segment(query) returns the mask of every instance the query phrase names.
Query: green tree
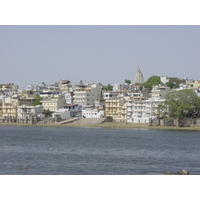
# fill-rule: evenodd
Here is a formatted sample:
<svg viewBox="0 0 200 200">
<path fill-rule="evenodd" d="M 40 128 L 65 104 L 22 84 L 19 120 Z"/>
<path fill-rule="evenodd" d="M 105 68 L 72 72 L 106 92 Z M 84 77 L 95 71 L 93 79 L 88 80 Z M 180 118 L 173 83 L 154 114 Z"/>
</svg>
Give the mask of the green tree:
<svg viewBox="0 0 200 200">
<path fill-rule="evenodd" d="M 102 90 L 111 91 L 113 90 L 113 86 L 109 84 L 106 86 L 102 86 Z"/>
<path fill-rule="evenodd" d="M 168 81 L 167 86 L 169 86 L 171 88 L 178 88 L 181 83 L 185 84 L 187 82 L 183 79 L 180 79 L 176 77 L 169 77 L 169 83 Z"/>
<path fill-rule="evenodd" d="M 51 116 L 52 112 L 48 109 L 49 110 L 44 110 L 45 117 Z"/>
<path fill-rule="evenodd" d="M 131 84 L 131 80 L 129 80 L 125 79 L 125 83 L 130 84 Z"/>
<path fill-rule="evenodd" d="M 150 77 L 147 81 L 142 84 L 144 86 L 150 88 L 148 89 L 152 89 L 152 86 L 158 84 L 162 83 L 160 80 L 160 76 L 156 76 L 154 75 Z"/>
<path fill-rule="evenodd" d="M 166 95 L 165 101 L 165 105 L 168 110 L 168 114 L 170 118 L 171 117 L 181 120 L 187 117 L 191 117 L 193 118 L 199 115 L 200 107 L 200 99 L 194 91 L 190 89 L 186 89 L 184 90 L 176 91 L 172 91 Z"/>
<path fill-rule="evenodd" d="M 38 96 L 37 95 L 34 99 L 34 101 L 35 99 L 34 106 L 38 105 L 42 105 L 41 100 L 42 102 L 43 98 Z"/>
<path fill-rule="evenodd" d="M 166 118 L 168 113 L 167 110 L 167 108 L 165 104 L 159 104 L 158 107 L 159 117 L 162 118 Z"/>
<path fill-rule="evenodd" d="M 167 81 L 166 86 L 170 87 L 170 89 L 175 88 L 175 84 L 172 82 L 168 82 Z"/>
</svg>

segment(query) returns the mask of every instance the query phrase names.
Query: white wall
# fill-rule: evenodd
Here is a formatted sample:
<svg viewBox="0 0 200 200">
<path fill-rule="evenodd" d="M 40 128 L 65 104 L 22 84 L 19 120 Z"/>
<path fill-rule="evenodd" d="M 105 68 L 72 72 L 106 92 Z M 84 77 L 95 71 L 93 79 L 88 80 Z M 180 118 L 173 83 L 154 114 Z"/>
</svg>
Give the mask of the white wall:
<svg viewBox="0 0 200 200">
<path fill-rule="evenodd" d="M 82 110 L 82 116 L 84 116 L 86 118 L 102 118 L 103 116 L 103 115 L 100 111 L 99 113 L 97 109 L 89 110 L 91 109 L 85 109 L 87 110 Z"/>
<path fill-rule="evenodd" d="M 61 118 L 61 119 L 65 120 L 63 119 L 69 119 L 70 117 L 70 111 L 66 109 L 60 109 L 51 115 L 53 116 L 51 117 L 55 118 L 55 115 L 59 115 Z"/>
</svg>

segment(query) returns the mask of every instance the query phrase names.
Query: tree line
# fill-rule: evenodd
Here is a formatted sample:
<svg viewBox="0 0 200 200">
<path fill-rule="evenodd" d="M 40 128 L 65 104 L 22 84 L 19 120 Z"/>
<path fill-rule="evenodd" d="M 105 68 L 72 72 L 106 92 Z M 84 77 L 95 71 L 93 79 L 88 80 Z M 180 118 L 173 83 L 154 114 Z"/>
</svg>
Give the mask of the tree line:
<svg viewBox="0 0 200 200">
<path fill-rule="evenodd" d="M 177 121 L 180 121 L 187 118 L 193 119 L 198 118 L 200 117 L 200 97 L 196 94 L 194 90 L 190 89 L 183 89 L 185 90 L 173 91 L 172 91 L 166 95 L 164 104 L 160 105 L 159 105 L 158 109 L 160 114 L 160 117 L 164 118 L 168 117 L 169 118 L 174 118 L 179 120 Z"/>
</svg>

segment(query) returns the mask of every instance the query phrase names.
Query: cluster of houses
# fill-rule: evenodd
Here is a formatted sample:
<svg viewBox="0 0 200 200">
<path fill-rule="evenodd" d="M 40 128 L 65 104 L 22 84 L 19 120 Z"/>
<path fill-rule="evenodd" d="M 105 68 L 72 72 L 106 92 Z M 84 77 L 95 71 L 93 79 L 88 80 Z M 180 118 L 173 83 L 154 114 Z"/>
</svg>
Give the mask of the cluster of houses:
<svg viewBox="0 0 200 200">
<path fill-rule="evenodd" d="M 165 76 L 160 77 L 162 84 L 153 86 L 151 90 L 139 84 L 144 82 L 142 73 L 139 68 L 135 77 L 135 83 L 115 84 L 114 83 L 112 91 L 103 90 L 101 83 L 84 83 L 81 81 L 77 84 L 72 85 L 69 80 L 62 80 L 58 82 L 47 85 L 43 83 L 40 85 L 28 85 L 24 91 L 19 90 L 19 87 L 13 84 L 2 84 L 0 90 L 0 122 L 26 122 L 37 123 L 45 118 L 45 111 L 49 111 L 51 114 L 51 118 L 55 119 L 54 121 L 70 119 L 74 117 L 95 118 L 108 118 L 115 122 L 128 123 L 150 123 L 152 120 L 157 118 L 159 114 L 158 109 L 158 105 L 163 104 L 165 100 L 165 96 L 170 92 L 170 87 L 165 86 L 169 79 Z M 186 85 L 181 84 L 176 90 L 189 89 L 194 89 L 198 95 L 200 92 L 200 81 L 186 80 Z M 40 97 L 41 99 L 40 104 L 35 105 L 36 97 Z"/>
</svg>

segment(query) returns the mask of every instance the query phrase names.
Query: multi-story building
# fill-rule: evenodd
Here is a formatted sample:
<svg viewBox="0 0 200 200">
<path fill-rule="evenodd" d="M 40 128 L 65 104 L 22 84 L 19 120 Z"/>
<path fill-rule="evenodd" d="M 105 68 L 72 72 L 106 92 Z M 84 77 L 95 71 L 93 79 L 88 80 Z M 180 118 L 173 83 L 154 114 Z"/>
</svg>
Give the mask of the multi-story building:
<svg viewBox="0 0 200 200">
<path fill-rule="evenodd" d="M 59 88 L 62 93 L 68 93 L 74 91 L 72 89 L 72 85 L 71 85 L 69 80 L 61 80 L 59 83 Z"/>
<path fill-rule="evenodd" d="M 59 87 L 59 83 L 57 82 L 54 82 L 50 83 L 50 85 L 44 85 L 43 88 L 43 92 L 55 92 L 59 93 L 60 91 Z"/>
<path fill-rule="evenodd" d="M 52 116 L 55 120 L 55 122 L 58 122 L 60 117 L 61 120 L 65 120 L 70 118 L 70 111 L 66 109 L 62 108 L 59 109 L 59 110 L 52 114 Z"/>
<path fill-rule="evenodd" d="M 73 117 L 77 116 L 81 117 L 82 115 L 82 105 L 74 104 L 65 104 L 67 105 L 63 105 L 62 108 L 62 109 L 66 109 L 66 110 L 70 111 L 70 116 Z"/>
<path fill-rule="evenodd" d="M 66 104 L 73 104 L 74 99 L 74 95 L 73 91 L 65 93 L 64 92 L 65 101 L 66 99 Z"/>
<path fill-rule="evenodd" d="M 18 106 L 26 105 L 27 106 L 33 106 L 35 102 L 35 97 L 37 96 L 37 92 L 32 90 L 28 90 L 21 93 L 17 94 L 14 94 L 12 98 L 14 98 L 12 99 L 18 102 Z"/>
<path fill-rule="evenodd" d="M 161 104 L 165 104 L 164 103 L 165 100 L 160 98 L 150 98 L 148 99 L 142 99 L 138 100 L 134 99 L 129 99 L 127 103 L 127 122 L 130 123 L 150 123 L 151 120 L 157 118 L 159 114 L 158 110 L 158 106 Z"/>
<path fill-rule="evenodd" d="M 16 118 L 17 116 L 18 102 L 14 100 L 10 97 L 8 97 L 4 99 L 2 103 L 2 117 L 5 118 L 9 117 Z"/>
<path fill-rule="evenodd" d="M 117 97 L 119 93 L 115 91 L 104 91 L 103 94 L 103 99 L 107 100 L 108 99 L 112 99 L 113 97 Z"/>
<path fill-rule="evenodd" d="M 65 103 L 65 101 L 64 96 L 56 93 L 57 94 L 52 94 L 51 96 L 43 97 L 43 100 L 41 102 L 44 108 L 44 110 L 50 110 L 51 112 L 55 112 L 62 107 Z"/>
<path fill-rule="evenodd" d="M 27 117 L 29 119 L 30 119 L 30 115 L 31 116 L 35 117 L 42 116 L 42 114 L 43 110 L 44 110 L 42 105 L 33 106 L 29 106 L 23 105 L 21 106 L 19 106 L 18 109 L 18 118 L 21 119 L 25 119 Z"/>
<path fill-rule="evenodd" d="M 165 97 L 170 91 L 170 87 L 169 87 L 162 85 L 157 85 L 153 87 L 151 91 L 151 98 L 165 98 Z"/>
<path fill-rule="evenodd" d="M 101 90 L 101 86 L 100 84 L 96 84 L 92 83 L 84 84 L 81 82 L 80 83 L 75 85 L 74 88 L 74 104 L 79 104 L 83 106 L 90 105 L 94 105 L 96 100 L 99 98 L 101 98 L 102 94 Z"/>
<path fill-rule="evenodd" d="M 191 79 L 187 80 L 186 79 L 186 84 L 189 90 L 190 89 L 196 89 L 200 88 L 200 81 L 197 80 L 195 81 Z"/>
<path fill-rule="evenodd" d="M 105 100 L 105 116 L 108 117 L 112 117 L 114 121 L 119 122 L 125 122 L 124 120 L 124 116 L 126 111 L 124 110 L 124 106 L 126 102 L 125 98 L 122 96 L 120 97 L 116 97 L 111 99 Z"/>
<path fill-rule="evenodd" d="M 1 92 L 3 92 L 5 98 L 6 97 L 12 97 L 13 95 L 14 94 L 18 92 L 19 86 L 17 85 L 15 85 L 12 83 L 8 84 L 3 84 L 1 87 Z"/>
<path fill-rule="evenodd" d="M 30 84 L 26 86 L 26 91 L 32 91 L 36 93 L 38 95 L 41 91 L 42 93 L 44 89 L 44 86 L 34 85 L 30 85 Z M 45 88 L 46 90 L 47 88 L 48 87 Z"/>
<path fill-rule="evenodd" d="M 150 97 L 150 91 L 151 93 L 150 89 L 146 88 L 146 87 L 135 84 L 129 84 L 125 83 L 127 84 L 114 84 L 113 91 L 114 92 L 115 92 L 119 95 L 130 96 L 134 96 L 135 94 L 139 94 L 139 92 L 142 96 L 146 97 Z"/>
</svg>

